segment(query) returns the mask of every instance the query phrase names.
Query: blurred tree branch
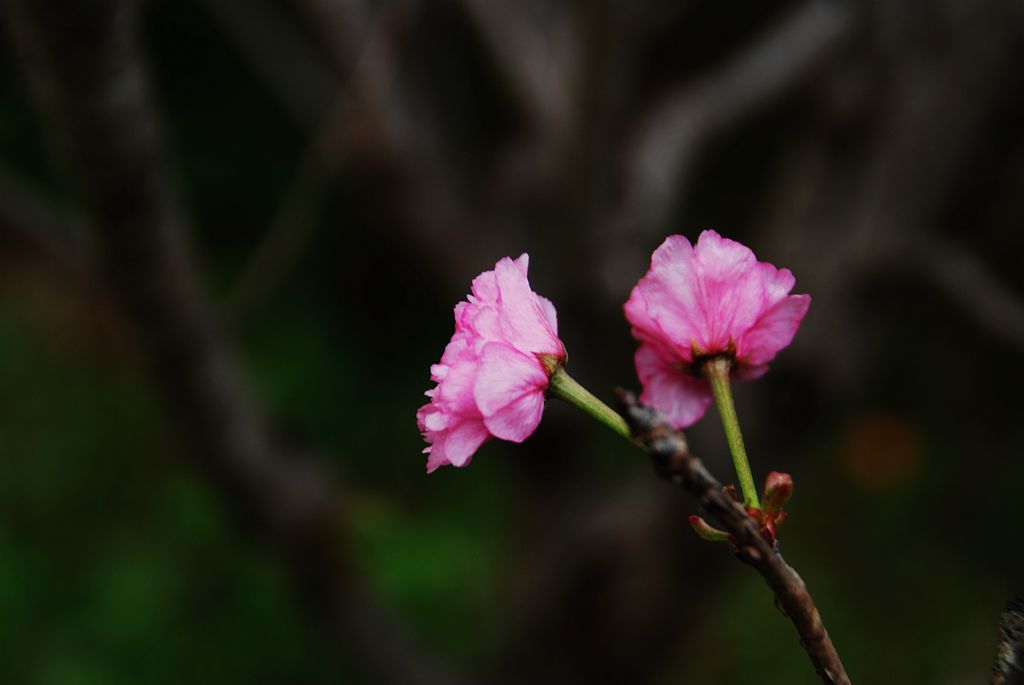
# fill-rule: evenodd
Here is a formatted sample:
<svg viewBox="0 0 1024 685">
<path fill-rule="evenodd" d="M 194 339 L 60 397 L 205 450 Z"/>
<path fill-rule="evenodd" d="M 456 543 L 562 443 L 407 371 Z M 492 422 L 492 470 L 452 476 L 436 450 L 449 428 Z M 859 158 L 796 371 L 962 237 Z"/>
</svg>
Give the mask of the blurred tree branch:
<svg viewBox="0 0 1024 685">
<path fill-rule="evenodd" d="M 831 359 L 817 370 L 829 378 L 826 388 L 846 389 L 865 373 L 866 322 L 850 320 L 858 309 L 850 304 L 858 289 L 880 277 L 904 277 L 909 273 L 947 299 L 956 313 L 974 323 L 991 338 L 1006 342 L 1021 350 L 1023 302 L 972 246 L 975 231 L 985 225 L 984 209 L 976 207 L 965 224 L 957 209 L 976 189 L 973 168 L 1001 168 L 1008 153 L 1021 159 L 1021 150 L 1012 148 L 1014 138 L 992 126 L 1005 116 L 1017 120 L 1018 75 L 1014 65 L 1024 33 L 1024 11 L 1019 3 L 986 0 L 976 3 L 939 2 L 925 16 L 910 12 L 903 3 L 889 3 L 863 15 L 858 30 L 861 51 L 844 60 L 818 88 L 813 121 L 799 141 L 800 152 L 786 161 L 765 194 L 768 206 L 759 222 L 778 250 L 790 255 L 804 287 L 815 294 L 817 316 L 824 317 L 801 344 L 810 356 Z M 936 54 L 931 41 L 943 35 L 943 50 Z M 949 235 L 964 232 L 964 245 Z"/>
<path fill-rule="evenodd" d="M 293 28 L 286 15 L 275 3 L 262 0 L 251 0 L 243 4 L 229 0 L 201 0 L 200 4 L 220 27 L 242 56 L 257 72 L 265 76 L 265 82 L 274 92 L 277 100 L 295 122 L 306 128 L 315 126 L 330 108 L 329 94 L 335 89 L 335 78 L 307 45 L 301 32 Z"/>
<path fill-rule="evenodd" d="M 894 255 L 888 256 L 890 269 L 911 267 L 959 307 L 962 313 L 972 319 L 992 336 L 1011 344 L 1019 353 L 1024 354 L 1024 299 L 1000 280 L 983 261 L 966 248 L 956 245 L 950 241 L 936 236 L 926 240 L 922 240 Z"/>
<path fill-rule="evenodd" d="M 297 593 L 361 668 L 383 682 L 433 685 L 454 682 L 413 649 L 369 600 L 341 545 L 344 539 L 339 504 L 326 476 L 307 457 L 286 451 L 271 438 L 266 420 L 250 400 L 223 336 L 206 309 L 185 239 L 186 226 L 160 150 L 157 118 L 151 105 L 142 59 L 137 46 L 138 5 L 134 2 L 107 0 L 69 4 L 56 0 L 9 0 L 12 29 L 42 111 L 52 119 L 93 230 L 99 268 L 135 330 L 160 395 L 200 464 L 219 486 L 226 503 L 256 536 L 283 556 Z"/>
<path fill-rule="evenodd" d="M 330 185 L 342 164 L 345 150 L 344 137 L 350 122 L 350 103 L 347 93 L 341 93 L 321 129 L 315 132 L 303 153 L 281 204 L 270 225 L 245 263 L 223 305 L 225 318 L 232 324 L 239 324 L 260 307 L 295 266 L 313 238 L 318 220 L 329 195 Z"/>
<path fill-rule="evenodd" d="M 848 9 L 840 3 L 812 1 L 802 5 L 780 20 L 721 67 L 674 91 L 654 106 L 640 128 L 628 165 L 626 200 L 631 225 L 647 230 L 663 225 L 672 207 L 691 184 L 689 176 L 702 149 L 715 136 L 755 110 L 781 98 L 810 74 L 820 72 L 855 25 Z"/>
<path fill-rule="evenodd" d="M 571 121 L 572 74 L 579 68 L 578 24 L 572 21 L 574 16 L 567 3 L 549 2 L 545 0 L 524 0 L 513 3 L 492 2 L 488 0 L 461 0 L 466 12 L 477 25 L 493 60 L 499 67 L 521 107 L 528 115 L 544 139 L 551 140 L 571 133 L 566 130 Z"/>
<path fill-rule="evenodd" d="M 850 9 L 841 3 L 811 1 L 801 5 L 771 26 L 725 64 L 670 92 L 642 115 L 623 162 L 624 188 L 621 203 L 613 212 L 604 235 L 616 246 L 607 252 L 612 262 L 604 267 L 608 280 L 605 287 L 620 292 L 629 286 L 626 275 L 640 270 L 646 257 L 643 236 L 662 229 L 694 183 L 692 177 L 703 152 L 715 138 L 754 112 L 778 100 L 814 73 L 820 73 L 857 26 Z"/>
<path fill-rule="evenodd" d="M 72 277 L 76 281 L 84 280 L 88 272 L 77 252 L 56 237 L 62 233 L 62 222 L 39 203 L 34 201 L 4 173 L 0 175 L 0 253 L 14 265 L 29 263 L 39 266 L 41 270 Z"/>
</svg>

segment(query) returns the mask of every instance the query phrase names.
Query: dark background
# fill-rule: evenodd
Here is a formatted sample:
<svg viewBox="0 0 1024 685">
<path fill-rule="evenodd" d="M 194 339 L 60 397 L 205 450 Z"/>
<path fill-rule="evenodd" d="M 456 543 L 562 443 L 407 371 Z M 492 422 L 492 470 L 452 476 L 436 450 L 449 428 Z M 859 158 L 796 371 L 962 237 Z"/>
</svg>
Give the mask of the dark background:
<svg viewBox="0 0 1024 685">
<path fill-rule="evenodd" d="M 800 332 L 764 379 L 734 388 L 755 475 L 786 469 L 797 482 L 781 544 L 810 587 L 855 683 L 983 683 L 1005 601 L 1024 592 L 1022 528 L 1024 335 L 1024 6 L 1015 0 L 767 3 L 678 1 L 284 0 L 152 2 L 9 0 L 3 6 L 0 125 L 0 682 L 66 685 L 120 683 L 811 683 L 817 682 L 790 626 L 755 573 L 688 529 L 695 503 L 657 478 L 640 453 L 565 405 L 550 403 L 538 432 L 522 445 L 488 442 L 469 468 L 426 475 L 414 415 L 472 277 L 505 255 L 531 254 L 531 284 L 556 303 L 573 375 L 600 396 L 637 384 L 621 305 L 664 236 L 713 228 L 791 271 L 814 302 Z M 691 447 L 723 481 L 731 478 L 725 442 L 713 411 L 689 433 Z"/>
</svg>

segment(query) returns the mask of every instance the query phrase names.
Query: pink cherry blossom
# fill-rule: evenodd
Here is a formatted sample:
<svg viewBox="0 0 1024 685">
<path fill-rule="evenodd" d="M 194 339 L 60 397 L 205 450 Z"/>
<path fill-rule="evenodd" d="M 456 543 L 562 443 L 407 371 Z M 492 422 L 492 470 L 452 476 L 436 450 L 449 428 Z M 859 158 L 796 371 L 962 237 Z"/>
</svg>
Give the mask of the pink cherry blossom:
<svg viewBox="0 0 1024 685">
<path fill-rule="evenodd" d="M 788 295 L 796 281 L 790 271 L 759 261 L 748 247 L 708 230 L 701 234 L 695 247 L 683 236 L 673 234 L 653 254 L 649 272 L 637 283 L 623 309 L 636 339 L 641 343 L 634 360 L 643 388 L 640 400 L 659 409 L 674 426 L 684 428 L 701 418 L 714 398 L 708 383 L 700 374 L 700 363 L 707 358 L 724 355 L 733 359 L 732 374 L 740 379 L 752 379 L 761 376 L 774 356 L 791 342 L 810 304 L 809 295 Z"/>
<path fill-rule="evenodd" d="M 443 465 L 466 466 L 479 446 L 492 437 L 520 443 L 534 432 L 541 419 L 550 373 L 566 359 L 565 347 L 557 336 L 556 312 L 550 301 L 532 291 L 527 278 L 528 255 L 524 254 L 515 261 L 506 257 L 497 263 L 494 270 L 482 273 L 473 280 L 471 296 L 455 306 L 455 331 L 438 364 L 431 366 L 431 378 L 438 385 L 425 393 L 431 400 L 417 411 L 417 424 L 429 446 L 423 450 L 428 454 L 427 473 Z"/>
</svg>

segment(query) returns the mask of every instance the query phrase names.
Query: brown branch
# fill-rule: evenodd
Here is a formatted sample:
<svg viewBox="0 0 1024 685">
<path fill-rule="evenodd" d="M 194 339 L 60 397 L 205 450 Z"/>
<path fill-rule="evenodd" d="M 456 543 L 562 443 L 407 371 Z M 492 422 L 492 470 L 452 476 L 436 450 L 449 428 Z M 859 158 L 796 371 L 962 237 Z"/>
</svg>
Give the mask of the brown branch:
<svg viewBox="0 0 1024 685">
<path fill-rule="evenodd" d="M 991 674 L 990 685 L 1024 685 L 1024 599 L 1018 599 L 1008 602 L 1006 611 L 1002 614 L 999 629 L 999 635 L 996 652 Z"/>
<path fill-rule="evenodd" d="M 185 240 L 186 228 L 165 166 L 137 40 L 138 4 L 119 0 L 67 3 L 60 0 L 9 0 L 11 27 L 42 110 L 52 119 L 92 226 L 100 270 L 135 331 L 156 388 L 198 462 L 222 492 L 229 507 L 254 535 L 282 557 L 296 591 L 328 634 L 374 681 L 439 685 L 454 681 L 436 670 L 371 603 L 344 549 L 338 498 L 311 461 L 282 448 L 272 439 L 265 419 L 252 403 L 231 357 L 228 344 L 209 315 L 193 270 Z"/>
<path fill-rule="evenodd" d="M 732 498 L 706 469 L 701 461 L 689 452 L 685 438 L 668 424 L 655 409 L 641 405 L 631 393 L 619 389 L 618 398 L 620 406 L 636 440 L 646 447 L 658 474 L 696 497 L 703 512 L 732 536 L 739 558 L 755 568 L 775 594 L 777 605 L 792 622 L 800 637 L 801 642 L 818 674 L 826 685 L 847 685 L 851 682 L 804 582 L 793 568 L 784 561 L 777 544 L 771 546 L 759 531 L 758 525 L 747 515 L 743 507 Z"/>
</svg>

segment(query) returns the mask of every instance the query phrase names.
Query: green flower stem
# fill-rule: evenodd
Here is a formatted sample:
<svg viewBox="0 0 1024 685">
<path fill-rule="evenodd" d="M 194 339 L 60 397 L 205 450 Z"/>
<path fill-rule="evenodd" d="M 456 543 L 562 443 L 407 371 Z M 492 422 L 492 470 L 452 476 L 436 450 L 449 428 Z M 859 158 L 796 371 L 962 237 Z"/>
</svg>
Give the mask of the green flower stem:
<svg viewBox="0 0 1024 685">
<path fill-rule="evenodd" d="M 703 371 L 711 386 L 717 408 L 721 418 L 739 482 L 745 506 L 760 509 L 759 499 L 748 460 L 730 388 L 729 377 L 731 362 L 727 357 L 716 357 L 706 362 L 703 367 Z"/>
<path fill-rule="evenodd" d="M 564 400 L 588 414 L 623 437 L 632 442 L 632 437 L 628 424 L 621 416 L 593 395 L 567 374 L 564 368 L 558 368 L 550 378 L 549 389 L 551 394 Z"/>
</svg>

